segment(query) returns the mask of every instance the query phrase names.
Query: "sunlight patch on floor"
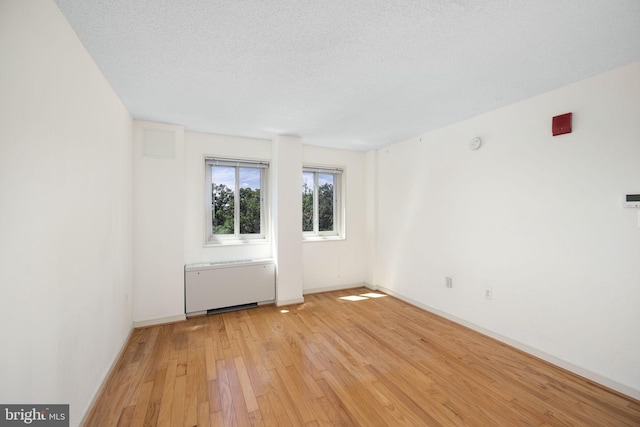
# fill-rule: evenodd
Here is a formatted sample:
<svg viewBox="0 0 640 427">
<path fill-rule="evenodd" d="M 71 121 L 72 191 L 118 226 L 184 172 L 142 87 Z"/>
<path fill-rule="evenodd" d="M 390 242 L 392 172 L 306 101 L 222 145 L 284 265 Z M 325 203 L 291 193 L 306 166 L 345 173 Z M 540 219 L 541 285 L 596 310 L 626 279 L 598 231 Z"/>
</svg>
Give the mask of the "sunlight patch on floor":
<svg viewBox="0 0 640 427">
<path fill-rule="evenodd" d="M 339 299 L 341 299 L 351 301 L 357 301 L 364 300 L 368 299 L 368 298 L 355 295 L 351 295 L 351 296 L 340 297 Z"/>
<path fill-rule="evenodd" d="M 378 298 L 385 297 L 388 295 L 380 293 L 371 292 L 369 293 L 362 294 L 359 296 L 363 296 L 369 298 Z"/>
<path fill-rule="evenodd" d="M 387 296 L 387 295 L 379 293 L 371 292 L 372 293 L 368 293 L 357 295 L 352 295 L 343 297 L 339 297 L 339 299 L 341 299 L 349 301 L 357 301 L 366 300 L 372 298 L 378 298 Z"/>
</svg>

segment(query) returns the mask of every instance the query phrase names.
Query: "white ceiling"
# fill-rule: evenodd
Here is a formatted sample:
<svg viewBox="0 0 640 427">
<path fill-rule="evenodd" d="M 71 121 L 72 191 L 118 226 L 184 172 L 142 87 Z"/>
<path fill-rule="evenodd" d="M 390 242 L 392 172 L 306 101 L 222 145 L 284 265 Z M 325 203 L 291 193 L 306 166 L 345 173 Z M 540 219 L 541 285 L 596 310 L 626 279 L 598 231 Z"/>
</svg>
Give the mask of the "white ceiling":
<svg viewBox="0 0 640 427">
<path fill-rule="evenodd" d="M 331 0 L 55 0 L 87 49 L 134 118 L 185 125 L 188 130 L 272 139 L 277 134 L 299 135 L 308 144 L 364 151 L 392 144 L 640 59 L 640 0 Z"/>
</svg>

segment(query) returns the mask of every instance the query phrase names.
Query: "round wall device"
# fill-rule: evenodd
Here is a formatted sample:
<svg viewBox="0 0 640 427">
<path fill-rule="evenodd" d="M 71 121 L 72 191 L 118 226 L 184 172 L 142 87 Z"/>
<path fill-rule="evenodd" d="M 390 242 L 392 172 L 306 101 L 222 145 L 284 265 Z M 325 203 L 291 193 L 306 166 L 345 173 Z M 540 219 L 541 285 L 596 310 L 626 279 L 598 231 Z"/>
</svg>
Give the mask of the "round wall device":
<svg viewBox="0 0 640 427">
<path fill-rule="evenodd" d="M 469 143 L 469 148 L 472 150 L 476 150 L 480 148 L 481 144 L 481 139 L 478 137 L 474 137 L 476 138 L 471 139 Z"/>
</svg>

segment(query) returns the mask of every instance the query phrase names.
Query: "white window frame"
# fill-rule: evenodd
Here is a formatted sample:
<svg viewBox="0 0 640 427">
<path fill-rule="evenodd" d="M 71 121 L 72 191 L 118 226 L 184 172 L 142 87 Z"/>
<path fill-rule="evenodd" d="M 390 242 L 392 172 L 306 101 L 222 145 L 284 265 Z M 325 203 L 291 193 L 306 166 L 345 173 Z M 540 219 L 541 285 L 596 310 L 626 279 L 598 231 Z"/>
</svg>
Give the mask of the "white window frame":
<svg viewBox="0 0 640 427">
<path fill-rule="evenodd" d="M 205 157 L 205 245 L 249 243 L 265 242 L 268 238 L 268 225 L 269 209 L 267 193 L 268 189 L 267 185 L 269 173 L 269 162 L 264 160 L 256 160 L 236 159 L 213 157 Z M 212 223 L 212 205 L 213 201 L 212 188 L 212 166 L 235 167 L 234 208 L 234 234 L 213 234 Z M 260 170 L 260 234 L 240 234 L 239 230 L 240 226 L 239 216 L 240 214 L 240 187 L 239 172 L 240 168 L 254 168 Z"/>
<path fill-rule="evenodd" d="M 328 167 L 322 166 L 304 165 L 301 173 L 313 173 L 313 231 L 302 231 L 304 241 L 305 240 L 345 239 L 345 235 L 344 222 L 345 224 L 344 196 L 344 168 L 340 167 Z M 318 199 L 319 195 L 318 174 L 331 174 L 334 178 L 333 201 L 333 230 L 329 231 L 319 231 L 319 204 Z"/>
</svg>

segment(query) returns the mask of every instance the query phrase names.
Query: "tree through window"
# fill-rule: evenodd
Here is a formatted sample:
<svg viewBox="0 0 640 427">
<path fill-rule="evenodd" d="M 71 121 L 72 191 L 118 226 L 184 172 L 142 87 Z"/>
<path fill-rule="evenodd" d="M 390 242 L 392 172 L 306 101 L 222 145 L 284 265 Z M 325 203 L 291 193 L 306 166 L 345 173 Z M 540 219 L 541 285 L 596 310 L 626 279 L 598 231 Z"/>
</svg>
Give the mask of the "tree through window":
<svg viewBox="0 0 640 427">
<path fill-rule="evenodd" d="M 302 177 L 302 230 L 307 236 L 340 235 L 341 212 L 339 208 L 340 204 L 340 181 L 342 170 L 338 169 L 329 169 L 313 167 L 304 167 Z"/>
<path fill-rule="evenodd" d="M 267 162 L 242 161 L 226 159 L 207 159 L 206 164 L 207 186 L 209 188 L 207 198 L 207 242 L 214 242 L 229 238 L 246 239 L 264 238 L 264 205 L 264 191 L 266 179 Z"/>
</svg>

